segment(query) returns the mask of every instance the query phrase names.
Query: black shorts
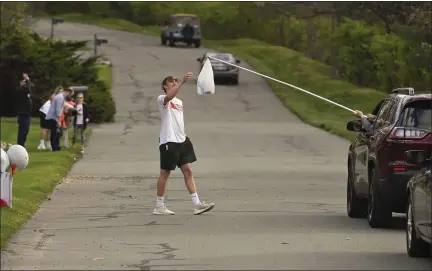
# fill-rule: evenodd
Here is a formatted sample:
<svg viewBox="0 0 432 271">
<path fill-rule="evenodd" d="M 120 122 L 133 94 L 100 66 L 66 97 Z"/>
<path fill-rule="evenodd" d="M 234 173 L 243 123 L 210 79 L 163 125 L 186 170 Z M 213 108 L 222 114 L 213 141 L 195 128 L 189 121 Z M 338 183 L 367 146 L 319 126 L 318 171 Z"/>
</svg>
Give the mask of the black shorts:
<svg viewBox="0 0 432 271">
<path fill-rule="evenodd" d="M 40 114 L 40 128 L 46 129 L 50 129 L 50 125 L 49 121 L 45 119 L 46 117 L 46 116 L 43 112 L 39 112 Z"/>
<path fill-rule="evenodd" d="M 178 143 L 170 142 L 163 144 L 159 146 L 160 154 L 160 165 L 161 169 L 168 170 L 175 170 L 176 166 L 179 168 L 188 163 L 192 163 L 197 160 L 192 143 L 187 136 L 186 139 L 183 143 Z"/>
</svg>

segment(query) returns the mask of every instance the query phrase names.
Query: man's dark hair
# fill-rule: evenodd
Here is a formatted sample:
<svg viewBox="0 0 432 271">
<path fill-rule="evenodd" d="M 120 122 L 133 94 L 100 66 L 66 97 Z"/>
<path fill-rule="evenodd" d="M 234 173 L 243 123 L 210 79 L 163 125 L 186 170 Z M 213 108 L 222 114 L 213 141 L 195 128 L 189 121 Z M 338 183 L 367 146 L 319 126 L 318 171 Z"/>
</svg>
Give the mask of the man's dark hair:
<svg viewBox="0 0 432 271">
<path fill-rule="evenodd" d="M 172 76 L 168 76 L 164 78 L 161 85 L 162 91 L 163 89 L 166 94 L 166 91 L 164 87 L 168 82 L 172 82 L 176 80 L 179 80 Z"/>
</svg>

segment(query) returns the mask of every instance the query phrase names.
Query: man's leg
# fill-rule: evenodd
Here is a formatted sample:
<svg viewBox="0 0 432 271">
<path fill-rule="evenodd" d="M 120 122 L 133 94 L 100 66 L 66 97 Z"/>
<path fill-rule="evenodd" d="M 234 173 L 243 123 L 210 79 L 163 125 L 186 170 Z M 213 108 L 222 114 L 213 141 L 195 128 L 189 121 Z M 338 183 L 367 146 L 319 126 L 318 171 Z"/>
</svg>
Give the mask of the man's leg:
<svg viewBox="0 0 432 271">
<path fill-rule="evenodd" d="M 18 125 L 18 133 L 17 144 L 21 145 L 21 146 L 25 147 L 25 144 L 29 130 L 30 124 L 30 117 L 26 116 L 19 116 L 17 117 Z"/>
<path fill-rule="evenodd" d="M 174 143 L 172 144 L 166 143 L 168 144 L 163 144 L 159 147 L 160 153 L 160 168 L 161 168 L 159 177 L 157 183 L 157 194 L 156 207 L 153 212 L 153 214 L 158 215 L 174 215 L 174 213 L 166 208 L 164 201 L 164 197 L 169 176 L 171 171 L 175 169 L 178 159 L 179 155 L 179 149 L 178 145 Z"/>
<path fill-rule="evenodd" d="M 17 140 L 17 144 L 23 146 L 23 148 L 25 143 L 24 136 L 24 124 L 23 117 L 21 116 L 17 116 L 18 130 Z"/>
<path fill-rule="evenodd" d="M 196 188 L 195 182 L 193 176 L 191 163 L 195 162 L 197 159 L 194 150 L 193 145 L 189 138 L 187 138 L 183 145 L 181 149 L 180 157 L 178 165 L 180 167 L 184 177 L 185 184 L 192 198 L 193 203 L 194 207 L 194 214 L 198 215 L 211 210 L 214 206 L 214 203 L 205 203 L 200 201 L 197 193 Z"/>
<path fill-rule="evenodd" d="M 46 138 L 46 148 L 50 150 L 52 150 L 51 143 L 51 130 L 48 128 L 46 130 L 45 128 Z M 49 127 L 48 124 L 46 127 Z"/>
<path fill-rule="evenodd" d="M 55 120 L 49 120 L 50 128 L 50 139 L 51 143 L 52 151 L 59 151 L 60 149 L 58 143 L 59 142 L 57 128 L 58 130 L 57 123 Z"/>
</svg>

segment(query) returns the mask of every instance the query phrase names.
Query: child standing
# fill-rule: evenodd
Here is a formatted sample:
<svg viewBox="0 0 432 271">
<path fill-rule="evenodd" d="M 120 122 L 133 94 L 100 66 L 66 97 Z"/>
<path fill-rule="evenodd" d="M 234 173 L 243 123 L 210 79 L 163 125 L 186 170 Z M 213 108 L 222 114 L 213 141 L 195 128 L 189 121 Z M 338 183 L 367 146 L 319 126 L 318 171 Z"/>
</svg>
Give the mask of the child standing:
<svg viewBox="0 0 432 271">
<path fill-rule="evenodd" d="M 65 103 L 64 110 L 62 118 L 62 126 L 64 138 L 64 147 L 68 148 L 69 136 L 68 138 L 69 133 L 69 129 L 71 125 L 73 116 L 73 112 L 75 109 L 75 104 L 72 99 L 73 94 L 74 96 L 74 92 L 71 88 L 70 90 L 71 92 L 71 96 L 65 98 Z"/>
<path fill-rule="evenodd" d="M 73 114 L 75 117 L 73 121 L 74 130 L 73 135 L 73 145 L 75 145 L 78 130 L 80 130 L 81 136 L 81 152 L 84 153 L 85 129 L 86 130 L 88 120 L 88 108 L 87 104 L 84 103 L 84 95 L 80 92 L 77 97 L 76 104 L 76 110 L 73 111 Z"/>
</svg>

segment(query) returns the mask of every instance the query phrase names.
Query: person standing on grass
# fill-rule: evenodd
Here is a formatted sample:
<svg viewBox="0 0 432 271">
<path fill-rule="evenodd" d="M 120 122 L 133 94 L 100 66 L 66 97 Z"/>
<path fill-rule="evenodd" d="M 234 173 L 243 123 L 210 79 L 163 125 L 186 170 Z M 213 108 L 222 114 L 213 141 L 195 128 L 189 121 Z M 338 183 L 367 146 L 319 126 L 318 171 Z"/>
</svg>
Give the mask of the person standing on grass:
<svg viewBox="0 0 432 271">
<path fill-rule="evenodd" d="M 47 100 L 42 106 L 39 111 L 40 115 L 40 129 L 41 127 L 40 143 L 38 147 L 36 148 L 39 150 L 51 149 L 50 138 L 49 133 L 50 129 L 49 122 L 45 119 L 51 104 L 51 100 Z M 45 146 L 45 142 L 46 140 L 46 144 Z"/>
<path fill-rule="evenodd" d="M 31 121 L 32 105 L 33 107 L 31 96 L 32 88 L 32 84 L 28 75 L 25 72 L 23 75 L 23 80 L 21 81 L 19 86 L 15 92 L 15 110 L 17 117 L 18 127 L 17 144 L 18 144 L 24 147 L 26 142 L 28 133 L 30 128 Z"/>
<path fill-rule="evenodd" d="M 77 97 L 76 110 L 72 112 L 74 116 L 73 125 L 74 128 L 72 142 L 73 146 L 75 145 L 77 136 L 78 130 L 80 130 L 81 140 L 81 152 L 84 153 L 85 131 L 87 127 L 87 124 L 89 120 L 88 106 L 84 102 L 84 95 L 80 92 Z"/>
<path fill-rule="evenodd" d="M 192 72 L 185 74 L 181 83 L 178 80 L 171 76 L 166 77 L 162 82 L 162 89 L 166 94 L 158 96 L 157 101 L 159 108 L 161 119 L 161 127 L 159 140 L 160 162 L 160 174 L 157 183 L 157 192 L 156 207 L 152 213 L 156 215 L 174 215 L 174 212 L 170 211 L 165 205 L 164 200 L 164 196 L 169 176 L 171 171 L 178 167 L 180 168 L 184 176 L 185 184 L 191 196 L 194 207 L 194 214 L 198 215 L 213 209 L 214 203 L 205 203 L 200 201 L 197 193 L 192 171 L 191 163 L 197 161 L 192 143 L 185 133 L 184 127 L 183 104 L 181 100 L 176 97 L 181 87 L 186 83 L 188 79 L 192 77 Z"/>
<path fill-rule="evenodd" d="M 60 151 L 60 147 L 61 127 L 61 117 L 63 113 L 63 110 L 65 102 L 65 98 L 71 96 L 71 89 L 67 89 L 65 92 L 62 87 L 58 94 L 55 95 L 53 99 L 50 107 L 47 114 L 46 119 L 50 124 L 51 139 L 51 143 L 52 151 Z"/>
<path fill-rule="evenodd" d="M 73 94 L 74 96 L 74 92 L 71 88 L 70 90 L 71 94 L 70 96 L 65 98 L 65 103 L 63 115 L 62 120 L 62 126 L 64 138 L 64 142 L 63 146 L 67 148 L 68 148 L 69 139 L 68 134 L 69 136 L 69 130 L 71 126 L 73 119 L 73 113 L 75 110 L 75 103 L 72 99 Z"/>
</svg>

